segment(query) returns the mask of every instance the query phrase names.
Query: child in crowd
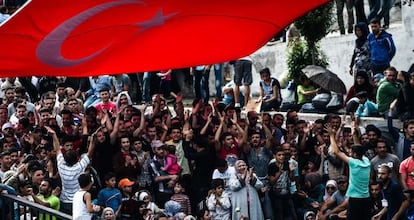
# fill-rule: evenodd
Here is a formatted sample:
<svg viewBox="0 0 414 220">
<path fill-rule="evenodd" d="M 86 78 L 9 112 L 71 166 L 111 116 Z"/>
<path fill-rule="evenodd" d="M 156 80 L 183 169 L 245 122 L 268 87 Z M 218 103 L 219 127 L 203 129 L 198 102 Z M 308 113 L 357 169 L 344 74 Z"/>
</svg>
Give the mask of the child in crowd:
<svg viewBox="0 0 414 220">
<path fill-rule="evenodd" d="M 73 219 L 75 220 L 88 219 L 92 219 L 93 215 L 93 213 L 101 211 L 100 210 L 100 206 L 94 205 L 92 203 L 91 194 L 88 192 L 91 188 L 93 184 L 92 178 L 90 174 L 86 173 L 84 173 L 79 176 L 78 181 L 80 188 L 80 190 L 75 193 L 73 199 Z"/>
<path fill-rule="evenodd" d="M 108 207 L 106 207 L 103 211 L 101 217 L 102 220 L 115 220 L 116 218 L 115 214 L 112 208 Z"/>
<path fill-rule="evenodd" d="M 235 168 L 232 166 L 228 166 L 228 164 L 226 160 L 222 159 L 218 159 L 216 162 L 216 168 L 213 172 L 212 179 L 222 179 L 224 182 L 224 193 L 228 194 L 229 198 L 231 195 L 231 190 L 230 190 L 228 185 L 229 181 L 231 175 L 235 175 L 236 173 Z"/>
<path fill-rule="evenodd" d="M 182 212 L 188 215 L 192 214 L 191 213 L 191 205 L 190 200 L 188 196 L 184 194 L 185 190 L 181 181 L 179 181 L 175 184 L 174 189 L 174 194 L 171 198 L 171 200 L 178 202 L 181 206 L 180 212 Z"/>
<path fill-rule="evenodd" d="M 114 211 L 115 209 L 115 216 L 119 216 L 121 208 L 122 208 L 122 195 L 119 189 L 115 188 L 116 181 L 115 177 L 116 177 L 114 173 L 110 172 L 109 173 L 105 175 L 104 179 L 106 187 L 99 191 L 97 200 L 99 205 L 103 207 L 111 207 Z"/>
<path fill-rule="evenodd" d="M 166 172 L 170 175 L 177 175 L 181 172 L 181 168 L 178 162 L 177 155 L 176 157 L 175 152 L 176 150 L 174 145 L 168 145 L 166 148 L 167 155 L 165 159 L 165 166 L 162 168 L 161 169 Z"/>
<path fill-rule="evenodd" d="M 231 205 L 230 200 L 227 194 L 223 193 L 224 191 L 224 183 L 223 179 L 213 179 L 212 182 L 212 189 L 210 192 L 210 194 L 207 199 L 207 205 L 209 212 L 210 210 L 211 219 L 214 220 L 226 220 L 230 219 L 231 209 Z"/>
<path fill-rule="evenodd" d="M 158 207 L 151 199 L 150 193 L 146 190 L 142 190 L 138 192 L 135 195 L 138 201 L 144 201 L 145 206 L 146 208 L 151 210 L 153 214 L 158 214 L 163 212 L 163 210 Z"/>
</svg>

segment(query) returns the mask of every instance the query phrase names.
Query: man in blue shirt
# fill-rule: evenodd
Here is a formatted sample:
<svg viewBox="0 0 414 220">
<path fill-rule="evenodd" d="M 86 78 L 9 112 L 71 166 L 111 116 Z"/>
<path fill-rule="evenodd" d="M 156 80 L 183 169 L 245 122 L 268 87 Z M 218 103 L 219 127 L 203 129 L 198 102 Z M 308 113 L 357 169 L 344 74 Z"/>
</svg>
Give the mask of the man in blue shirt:
<svg viewBox="0 0 414 220">
<path fill-rule="evenodd" d="M 391 34 L 387 33 L 385 30 L 381 29 L 381 24 L 379 19 L 375 18 L 370 21 L 370 25 L 372 33 L 368 34 L 368 40 L 370 49 L 371 57 L 371 68 L 373 75 L 378 74 L 376 73 L 381 73 L 390 66 L 390 63 L 396 52 L 396 48 Z"/>
</svg>

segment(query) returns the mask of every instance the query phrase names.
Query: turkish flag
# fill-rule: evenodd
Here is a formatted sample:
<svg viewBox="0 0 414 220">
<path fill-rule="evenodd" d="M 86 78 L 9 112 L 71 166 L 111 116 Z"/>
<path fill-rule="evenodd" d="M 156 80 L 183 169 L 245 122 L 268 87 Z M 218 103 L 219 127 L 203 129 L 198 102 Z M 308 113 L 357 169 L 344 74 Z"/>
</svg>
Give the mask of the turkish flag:
<svg viewBox="0 0 414 220">
<path fill-rule="evenodd" d="M 90 0 L 32 0 L 0 27 L 0 40 L 2 47 L 0 54 L 0 76 L 62 75 L 71 76 L 86 76 L 110 73 L 127 73 L 180 68 L 206 64 L 212 64 L 235 59 L 251 54 L 266 43 L 274 35 L 303 14 L 329 1 L 327 0 L 256 0 Z"/>
</svg>

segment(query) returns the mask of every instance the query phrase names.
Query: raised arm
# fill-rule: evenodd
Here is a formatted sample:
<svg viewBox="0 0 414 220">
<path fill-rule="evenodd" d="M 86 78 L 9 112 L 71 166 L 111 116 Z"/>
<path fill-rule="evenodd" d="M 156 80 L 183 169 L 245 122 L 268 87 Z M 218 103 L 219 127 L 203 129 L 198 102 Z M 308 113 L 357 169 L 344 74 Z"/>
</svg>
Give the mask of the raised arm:
<svg viewBox="0 0 414 220">
<path fill-rule="evenodd" d="M 51 128 L 48 126 L 44 126 L 49 134 L 51 135 L 53 140 L 53 144 L 54 150 L 56 153 L 57 154 L 61 153 L 60 144 L 60 143 L 55 131 Z"/>
<path fill-rule="evenodd" d="M 97 132 L 98 132 L 103 128 L 101 127 L 97 129 L 92 135 L 88 137 L 88 147 L 87 156 L 91 159 L 93 155 L 94 150 L 96 145 L 96 140 Z"/>
<path fill-rule="evenodd" d="M 112 145 L 115 144 L 116 140 L 117 140 L 119 128 L 120 118 L 121 113 L 124 111 L 125 106 L 122 106 L 121 108 L 117 110 L 116 118 L 115 120 L 113 129 L 111 133 L 110 134 L 110 141 Z"/>
<path fill-rule="evenodd" d="M 261 123 L 265 133 L 266 137 L 266 139 L 265 148 L 270 149 L 271 149 L 272 142 L 273 138 L 272 134 L 270 130 L 265 124 L 266 123 Z M 247 132 L 245 132 L 246 137 L 247 136 Z"/>
<path fill-rule="evenodd" d="M 349 163 L 349 158 L 344 152 L 340 151 L 339 146 L 338 148 L 336 137 L 336 133 L 335 128 L 334 130 L 330 124 L 329 123 L 326 127 L 327 130 L 330 136 L 330 147 L 331 147 L 333 152 L 338 158 L 346 163 Z"/>
<path fill-rule="evenodd" d="M 144 108 L 140 110 L 141 116 L 140 126 L 133 132 L 133 136 L 136 137 L 138 137 L 144 129 L 145 127 L 145 111 L 147 107 L 147 106 L 146 104 Z"/>
<path fill-rule="evenodd" d="M 222 131 L 224 123 L 224 117 L 221 117 L 221 122 L 217 130 L 216 129 L 215 137 L 214 139 L 216 152 L 218 152 L 219 151 L 221 147 L 220 138 Z"/>
</svg>

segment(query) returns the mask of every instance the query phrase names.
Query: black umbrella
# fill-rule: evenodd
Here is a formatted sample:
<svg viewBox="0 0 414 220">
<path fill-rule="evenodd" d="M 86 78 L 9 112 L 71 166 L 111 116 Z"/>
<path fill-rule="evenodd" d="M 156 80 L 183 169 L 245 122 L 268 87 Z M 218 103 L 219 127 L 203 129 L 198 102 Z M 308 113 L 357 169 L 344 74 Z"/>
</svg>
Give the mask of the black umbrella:
<svg viewBox="0 0 414 220">
<path fill-rule="evenodd" d="M 345 85 L 341 79 L 334 73 L 327 69 L 326 68 L 314 65 L 309 65 L 302 69 L 302 71 L 309 79 L 323 88 L 323 89 L 335 92 L 341 94 L 346 94 L 347 90 Z"/>
</svg>

